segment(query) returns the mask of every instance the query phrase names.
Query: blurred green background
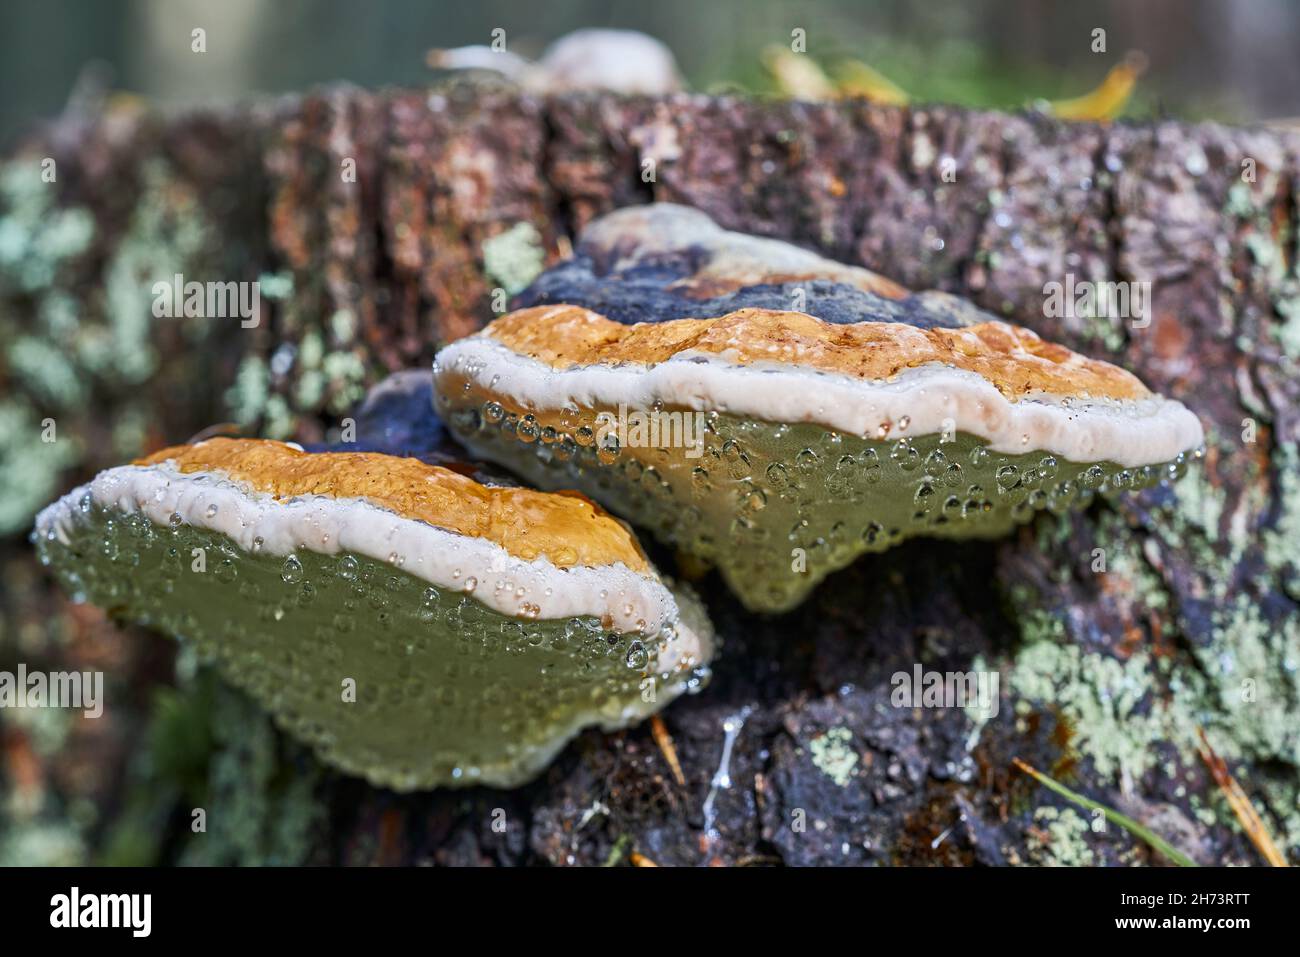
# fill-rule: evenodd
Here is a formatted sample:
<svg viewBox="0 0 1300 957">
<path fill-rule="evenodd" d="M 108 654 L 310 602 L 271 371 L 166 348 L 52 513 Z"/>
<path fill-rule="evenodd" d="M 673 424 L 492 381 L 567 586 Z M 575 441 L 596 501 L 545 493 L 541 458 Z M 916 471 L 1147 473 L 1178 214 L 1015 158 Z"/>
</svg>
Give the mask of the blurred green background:
<svg viewBox="0 0 1300 957">
<path fill-rule="evenodd" d="M 427 0 L 99 0 L 4 0 L 0 48 L 0 145 L 12 143 L 28 124 L 58 112 L 86 79 L 106 78 L 110 87 L 142 94 L 170 106 L 228 102 L 259 92 L 286 92 L 337 79 L 364 85 L 420 85 L 433 76 L 423 62 L 426 49 L 488 42 L 492 28 L 504 27 L 512 51 L 537 54 L 550 40 L 581 26 L 641 29 L 670 44 L 692 89 L 708 91 L 726 85 L 761 91 L 771 85 L 757 58 L 764 45 L 787 42 L 793 27 L 807 30 L 809 53 L 819 60 L 850 56 L 867 61 L 920 99 L 1014 108 L 1040 97 L 1075 96 L 1092 88 L 1129 48 L 1143 50 L 1151 64 L 1126 115 L 1208 117 L 1241 122 L 1287 118 L 1300 114 L 1300 3 L 1283 0 L 931 0 L 559 0 L 543 3 L 497 0 L 434 2 Z M 190 54 L 189 31 L 196 25 L 208 30 L 208 53 Z M 1107 29 L 1107 53 L 1091 52 L 1091 30 Z"/>
</svg>

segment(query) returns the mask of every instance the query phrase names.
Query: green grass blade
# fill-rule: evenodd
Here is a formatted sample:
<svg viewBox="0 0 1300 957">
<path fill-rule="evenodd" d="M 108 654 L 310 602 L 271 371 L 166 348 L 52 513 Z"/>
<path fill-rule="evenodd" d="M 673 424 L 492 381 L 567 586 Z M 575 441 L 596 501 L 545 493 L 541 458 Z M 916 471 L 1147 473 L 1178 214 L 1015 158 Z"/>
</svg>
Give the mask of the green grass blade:
<svg viewBox="0 0 1300 957">
<path fill-rule="evenodd" d="M 1157 834 L 1130 818 L 1099 803 L 1074 792 L 1055 780 L 1030 766 L 1017 757 L 1012 761 L 1022 771 L 1034 778 L 1037 782 L 1068 800 L 1088 810 L 1100 810 L 1105 818 L 1147 843 L 1157 851 L 1179 866 L 1190 867 L 1198 866 L 1191 858 L 1177 850 Z"/>
</svg>

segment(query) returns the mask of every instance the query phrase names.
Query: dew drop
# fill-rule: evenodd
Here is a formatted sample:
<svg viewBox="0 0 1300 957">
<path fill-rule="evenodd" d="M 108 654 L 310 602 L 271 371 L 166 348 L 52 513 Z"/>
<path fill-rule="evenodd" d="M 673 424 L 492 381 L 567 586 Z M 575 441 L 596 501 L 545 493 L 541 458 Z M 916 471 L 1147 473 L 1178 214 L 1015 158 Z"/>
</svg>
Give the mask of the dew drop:
<svg viewBox="0 0 1300 957">
<path fill-rule="evenodd" d="M 303 566 L 301 562 L 296 555 L 291 554 L 285 558 L 281 568 L 281 577 L 284 582 L 288 584 L 296 584 L 302 580 L 304 571 Z"/>
<path fill-rule="evenodd" d="M 812 448 L 803 448 L 796 456 L 796 466 L 803 474 L 810 474 L 816 469 L 819 463 L 819 456 Z"/>
<path fill-rule="evenodd" d="M 999 489 L 1004 493 L 1008 492 L 1017 487 L 1020 483 L 1019 467 L 1009 464 L 1001 467 L 997 470 L 996 479 Z"/>
<path fill-rule="evenodd" d="M 630 645 L 625 657 L 625 663 L 628 668 L 634 670 L 642 670 L 649 664 L 649 656 L 647 651 L 640 641 L 633 641 Z"/>
<path fill-rule="evenodd" d="M 891 452 L 891 459 L 905 471 L 912 471 L 920 464 L 920 453 L 906 440 L 900 440 L 893 448 Z"/>
</svg>

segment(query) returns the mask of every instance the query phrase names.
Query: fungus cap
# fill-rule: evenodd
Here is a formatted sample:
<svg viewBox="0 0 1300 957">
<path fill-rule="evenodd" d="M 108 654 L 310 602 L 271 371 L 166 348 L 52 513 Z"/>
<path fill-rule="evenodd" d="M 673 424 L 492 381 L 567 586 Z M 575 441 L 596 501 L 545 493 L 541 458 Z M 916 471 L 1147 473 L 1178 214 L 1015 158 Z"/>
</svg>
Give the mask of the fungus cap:
<svg viewBox="0 0 1300 957">
<path fill-rule="evenodd" d="M 326 761 L 377 784 L 402 789 L 468 784 L 519 785 L 539 771 L 585 725 L 624 726 L 659 708 L 696 680 L 712 654 L 710 629 L 693 597 L 661 581 L 627 528 L 582 496 L 486 486 L 448 469 L 381 453 L 315 452 L 262 440 L 216 439 L 168 449 L 103 473 L 42 511 L 34 533 L 41 557 L 74 595 L 194 642 L 232 682 L 248 691 Z"/>
<path fill-rule="evenodd" d="M 1102 491 L 1140 487 L 1179 475 L 1204 438 L 1199 421 L 1183 405 L 1151 393 L 1135 376 L 1106 362 L 1090 359 L 950 298 L 910 294 L 791 246 L 728 234 L 693 210 L 654 208 L 614 214 L 589 228 L 576 258 L 522 296 L 527 302 L 571 301 L 517 310 L 438 353 L 434 392 L 449 427 L 475 454 L 517 470 L 542 487 L 576 487 L 675 546 L 715 562 L 747 607 L 776 611 L 796 605 L 821 577 L 865 551 L 877 551 L 917 534 L 960 538 L 1001 534 L 1039 508 L 1066 510 Z M 770 307 L 805 286 L 815 289 L 802 311 Z M 626 290 L 618 321 L 592 310 L 618 297 Z"/>
<path fill-rule="evenodd" d="M 456 70 L 485 70 L 499 73 L 535 94 L 558 94 L 588 91 L 604 91 L 629 95 L 665 96 L 682 89 L 680 74 L 671 50 L 659 40 L 639 31 L 589 28 L 574 31 L 559 38 L 549 45 L 538 62 L 531 62 L 509 51 L 482 45 L 430 51 L 425 60 L 434 68 Z"/>
<path fill-rule="evenodd" d="M 620 323 L 659 322 L 684 318 L 713 318 L 747 308 L 803 311 L 830 323 L 900 322 L 919 328 L 953 328 L 994 318 L 961 298 L 937 291 L 912 293 L 893 281 L 864 268 L 842 264 L 786 242 L 724 230 L 700 210 L 666 202 L 620 209 L 594 221 L 586 227 L 573 257 L 547 270 L 517 298 L 516 305 L 579 304 Z"/>
</svg>

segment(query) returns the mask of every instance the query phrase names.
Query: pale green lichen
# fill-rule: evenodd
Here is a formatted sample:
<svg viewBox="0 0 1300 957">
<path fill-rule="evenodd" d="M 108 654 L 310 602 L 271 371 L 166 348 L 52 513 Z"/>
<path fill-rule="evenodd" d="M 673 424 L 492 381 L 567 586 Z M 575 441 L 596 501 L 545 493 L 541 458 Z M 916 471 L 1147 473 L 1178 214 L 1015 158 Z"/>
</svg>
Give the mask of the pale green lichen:
<svg viewBox="0 0 1300 957">
<path fill-rule="evenodd" d="M 86 394 L 85 384 L 64 352 L 48 341 L 30 336 L 21 336 L 10 342 L 8 356 L 9 368 L 28 393 L 49 407 L 58 408 L 69 408 L 84 402 Z"/>
<path fill-rule="evenodd" d="M 351 310 L 341 309 L 333 313 L 329 322 L 329 328 L 334 340 L 341 345 L 346 345 L 354 340 L 357 328 L 357 320 L 355 315 Z"/>
<path fill-rule="evenodd" d="M 151 430 L 156 422 L 156 416 L 152 411 L 137 405 L 130 405 L 121 410 L 112 424 L 111 439 L 111 447 L 115 458 L 128 460 L 138 457 L 144 450 Z"/>
<path fill-rule="evenodd" d="M 297 358 L 299 366 L 305 369 L 314 370 L 320 367 L 325 355 L 325 350 L 320 333 L 314 330 L 310 330 L 305 333 L 299 346 Z"/>
<path fill-rule="evenodd" d="M 1275 327 L 1275 333 L 1279 344 L 1288 357 L 1295 361 L 1300 361 L 1300 299 L 1289 299 L 1277 302 L 1275 306 L 1286 321 Z"/>
<path fill-rule="evenodd" d="M 295 284 L 293 273 L 286 271 L 274 273 L 263 273 L 259 275 L 258 280 L 260 293 L 263 298 L 273 301 L 289 301 L 294 294 Z"/>
<path fill-rule="evenodd" d="M 1084 341 L 1100 344 L 1106 350 L 1113 354 L 1122 354 L 1126 344 L 1126 336 L 1124 330 L 1125 319 L 1110 315 L 1097 304 L 1076 316 L 1082 324 L 1080 334 Z"/>
<path fill-rule="evenodd" d="M 40 165 L 29 161 L 17 161 L 0 167 L 0 295 L 17 291 L 26 295 L 40 295 L 49 291 L 66 267 L 89 249 L 94 237 L 94 218 L 82 207 L 55 208 L 58 186 L 43 181 Z"/>
<path fill-rule="evenodd" d="M 1178 486 L 1177 503 L 1176 507 L 1184 525 L 1195 530 L 1210 544 L 1219 540 L 1221 522 L 1226 503 L 1226 498 L 1223 490 L 1213 485 L 1204 469 L 1191 469 Z"/>
<path fill-rule="evenodd" d="M 201 277 L 185 274 L 208 254 L 213 242 L 212 230 L 202 213 L 200 202 L 191 190 L 178 183 L 166 165 L 156 160 L 142 165 L 143 193 L 134 206 L 132 218 L 105 270 L 105 310 L 107 323 L 81 353 L 81 361 L 89 368 L 128 383 L 144 382 L 156 369 L 158 359 L 154 343 L 157 333 L 153 323 L 164 322 L 183 323 L 206 332 L 212 323 L 229 320 L 167 318 L 155 319 L 153 285 L 158 282 L 171 282 L 178 273 L 188 282 Z"/>
<path fill-rule="evenodd" d="M 76 714 L 74 710 L 63 708 L 15 708 L 5 712 L 5 721 L 9 726 L 21 730 L 35 753 L 44 757 L 52 756 L 66 745 Z"/>
<path fill-rule="evenodd" d="M 211 260 L 215 236 L 194 189 L 177 178 L 166 161 L 155 159 L 142 164 L 131 216 L 115 243 L 98 234 L 94 216 L 86 208 L 60 204 L 60 185 L 42 181 L 40 165 L 26 159 L 0 165 L 0 338 L 6 345 L 0 374 L 13 389 L 0 404 L 0 535 L 27 527 L 36 509 L 50 499 L 63 471 L 105 451 L 75 438 L 92 433 L 88 423 L 109 408 L 113 458 L 132 457 L 141 451 L 149 424 L 157 421 L 156 398 L 144 387 L 159 371 L 155 345 L 160 333 L 157 322 L 178 322 L 185 341 L 201 345 L 211 333 L 214 324 L 191 320 L 154 319 L 152 285 L 180 273 L 197 279 Z M 200 377 L 209 350 L 197 347 L 184 361 Z"/>
<path fill-rule="evenodd" d="M 43 182 L 39 165 L 29 160 L 0 165 L 0 341 L 6 343 L 0 377 L 9 378 L 11 391 L 0 404 L 0 535 L 26 528 L 33 513 L 54 493 L 61 470 L 77 462 L 80 452 L 71 420 L 62 413 L 84 403 L 86 385 L 68 358 L 68 336 L 77 329 L 75 307 L 55 283 L 74 270 L 94 240 L 94 218 L 82 207 L 56 208 L 57 185 Z M 53 337 L 48 341 L 32 333 L 40 325 Z"/>
<path fill-rule="evenodd" d="M 1245 233 L 1243 243 L 1255 267 L 1254 281 L 1266 288 L 1275 311 L 1283 322 L 1269 324 L 1269 332 L 1290 360 L 1300 360 L 1300 279 L 1288 247 L 1296 240 L 1290 228 L 1277 229 L 1274 220 L 1274 199 L 1283 186 L 1276 170 L 1261 165 L 1256 169 L 1260 181 L 1253 186 L 1245 182 L 1234 183 L 1229 189 L 1224 209 L 1225 215 L 1238 220 Z M 1238 347 L 1248 354 L 1255 352 L 1255 343 L 1243 336 L 1237 339 Z"/>
<path fill-rule="evenodd" d="M 279 740 L 268 717 L 244 695 L 218 683 L 216 690 L 211 726 L 215 737 L 215 749 L 210 767 L 205 813 L 206 832 L 191 834 L 181 855 L 182 864 L 296 866 L 308 862 L 314 830 L 324 823 L 324 808 L 313 798 L 322 776 L 318 765 L 305 762 L 287 774 L 279 756 Z"/>
<path fill-rule="evenodd" d="M 326 379 L 321 371 L 314 369 L 307 369 L 301 373 L 296 387 L 294 396 L 296 404 L 300 407 L 311 408 L 318 407 L 323 400 L 325 393 Z"/>
<path fill-rule="evenodd" d="M 1267 807 L 1273 811 L 1269 819 L 1270 827 L 1276 827 L 1275 839 L 1280 847 L 1291 849 L 1300 848 L 1300 783 L 1295 776 L 1281 777 L 1268 774 L 1253 775 L 1248 783 L 1249 793 L 1259 796 Z M 1230 813 L 1222 816 L 1229 817 Z"/>
<path fill-rule="evenodd" d="M 1225 215 L 1240 220 L 1247 220 L 1256 216 L 1259 208 L 1253 198 L 1251 185 L 1244 181 L 1234 181 L 1230 186 L 1227 192 L 1224 208 Z"/>
<path fill-rule="evenodd" d="M 0 867 L 29 866 L 82 866 L 86 864 L 86 834 L 93 822 L 94 806 L 84 801 L 70 801 L 63 804 L 61 818 L 51 814 L 56 805 L 49 788 L 38 787 L 31 789 L 14 789 L 7 793 L 0 791 Z M 43 765 L 68 746 L 70 731 L 76 719 L 72 710 L 56 708 L 20 708 L 6 711 L 4 719 L 21 741 L 25 740 Z"/>
<path fill-rule="evenodd" d="M 811 758 L 814 766 L 833 781 L 838 787 L 847 787 L 859 762 L 859 756 L 852 746 L 852 733 L 848 728 L 836 727 L 828 730 L 823 734 L 813 739 L 810 744 Z"/>
<path fill-rule="evenodd" d="M 350 309 L 340 308 L 322 318 L 322 303 L 330 298 L 322 282 L 313 272 L 284 270 L 259 275 L 261 298 L 275 307 L 265 311 L 260 320 L 265 324 L 273 323 L 275 348 L 269 355 L 246 351 L 225 399 L 232 420 L 271 439 L 294 439 L 304 420 L 325 414 L 332 417 L 343 415 L 364 397 L 366 385 L 376 371 L 368 359 L 366 347 L 356 343 L 359 319 Z"/>
<path fill-rule="evenodd" d="M 368 378 L 366 367 L 362 359 L 357 353 L 349 351 L 330 352 L 322 361 L 323 371 L 330 382 L 331 390 L 329 408 L 332 412 L 340 413 L 354 406 L 365 395 L 365 384 Z"/>
<path fill-rule="evenodd" d="M 297 365 L 301 370 L 295 391 L 295 401 L 298 408 L 318 409 L 325 399 L 328 380 L 321 367 L 326 354 L 321 334 L 316 330 L 309 330 L 303 335 L 297 354 Z"/>
<path fill-rule="evenodd" d="M 1025 643 L 1016 656 L 1009 684 L 1022 705 L 1057 706 L 1065 712 L 1076 735 L 1072 744 L 1080 754 L 1092 760 L 1100 777 L 1139 776 L 1154 767 L 1160 742 L 1174 744 L 1186 762 L 1196 761 L 1197 725 L 1215 731 L 1216 748 L 1226 757 L 1277 760 L 1300 766 L 1300 694 L 1296 676 L 1300 653 L 1300 629 L 1289 619 L 1279 628 L 1268 625 L 1245 595 L 1216 613 L 1214 640 L 1209 646 L 1194 646 L 1200 672 L 1139 652 L 1123 661 L 1067 643 L 1061 620 L 1044 612 L 1026 612 Z"/>
<path fill-rule="evenodd" d="M 1028 847 L 1031 858 L 1039 865 L 1069 867 L 1092 866 L 1098 863 L 1096 854 L 1090 843 L 1090 828 L 1087 819 L 1073 809 L 1043 806 L 1036 809 L 1034 813 L 1035 830 L 1029 832 Z"/>
<path fill-rule="evenodd" d="M 38 823 L 13 830 L 0 835 L 0 867 L 67 867 L 84 866 L 86 862 L 86 849 L 83 839 L 73 828 L 61 823 Z"/>
<path fill-rule="evenodd" d="M 1065 641 L 1063 624 L 1056 618 L 1041 613 L 1031 616 L 1030 630 L 1039 629 L 1052 635 L 1050 639 L 1030 640 L 1017 654 L 1009 683 L 1022 708 L 1032 703 L 1038 707 L 1055 706 L 1065 712 L 1076 735 L 1071 745 L 1092 761 L 1100 778 L 1111 780 L 1122 772 L 1133 777 L 1144 774 L 1156 760 L 1151 745 L 1175 732 L 1173 718 L 1161 704 L 1150 700 L 1149 659 L 1144 655 L 1136 655 L 1125 663 L 1096 653 L 1086 653 Z"/>
<path fill-rule="evenodd" d="M 1194 646 L 1194 652 L 1202 670 L 1212 683 L 1213 701 L 1219 712 L 1215 719 L 1243 755 L 1262 761 L 1279 760 L 1300 768 L 1300 623 L 1294 616 L 1275 623 L 1265 619 L 1258 604 L 1242 593 L 1215 611 L 1213 641 L 1208 647 Z"/>
<path fill-rule="evenodd" d="M 59 286 L 46 291 L 38 300 L 36 315 L 38 322 L 38 329 L 43 335 L 56 342 L 64 342 L 71 341 L 77 333 L 81 323 L 78 300 Z"/>
<path fill-rule="evenodd" d="M 46 425 L 22 400 L 0 401 L 0 534 L 7 534 L 26 529 L 36 511 L 49 501 L 58 485 L 61 472 L 80 459 L 80 444 L 67 434 L 60 434 L 58 420 Z M 53 428 L 54 441 L 46 441 L 49 427 Z"/>
<path fill-rule="evenodd" d="M 544 270 L 545 252 L 540 234 L 530 222 L 520 222 L 504 232 L 483 242 L 482 247 L 484 271 L 490 280 L 504 289 L 507 294 L 513 296 L 527 287 Z"/>
<path fill-rule="evenodd" d="M 178 806 L 184 812 L 179 861 L 190 865 L 298 865 L 310 861 L 316 829 L 324 822 L 325 811 L 314 795 L 323 775 L 320 767 L 296 752 L 296 746 L 277 737 L 264 714 L 244 696 L 220 683 L 209 668 L 192 669 L 194 654 L 182 650 L 177 661 L 178 689 L 158 689 L 152 709 L 147 746 L 132 763 L 123 811 L 117 814 L 98 863 L 117 866 L 157 863 L 168 819 L 175 817 Z"/>
<path fill-rule="evenodd" d="M 1144 554 L 1141 540 L 1134 535 L 1121 517 L 1112 512 L 1105 515 L 1098 524 L 1098 540 L 1105 542 L 1106 570 L 1111 582 L 1143 607 L 1162 612 L 1168 611 L 1170 599 L 1163 582 Z"/>
<path fill-rule="evenodd" d="M 226 402 L 237 424 L 246 425 L 256 422 L 265 410 L 269 392 L 269 371 L 265 362 L 259 355 L 247 355 L 241 361 L 236 374 L 234 382 L 226 394 Z"/>
<path fill-rule="evenodd" d="M 297 417 L 284 396 L 276 394 L 269 397 L 265 406 L 262 430 L 265 437 L 280 440 L 290 439 L 296 429 Z"/>
<path fill-rule="evenodd" d="M 971 723 L 972 727 L 967 739 L 969 747 L 973 747 L 978 740 L 983 728 L 995 715 L 1000 708 L 1000 701 L 994 700 L 982 703 L 977 696 L 967 700 L 963 707 L 964 714 Z M 970 668 L 973 673 L 980 674 L 994 670 L 985 657 L 981 654 L 974 657 L 971 662 Z M 998 688 L 1002 685 L 1003 676 L 998 673 Z"/>
<path fill-rule="evenodd" d="M 1300 548 L 1300 450 L 1293 446 L 1284 446 L 1275 450 L 1273 457 L 1278 475 L 1276 497 L 1280 504 L 1280 511 L 1275 525 L 1264 533 L 1263 539 L 1266 562 L 1283 574 L 1284 583 L 1292 597 L 1300 601 Z"/>
<path fill-rule="evenodd" d="M 1187 642 L 1188 651 L 1169 658 L 1140 650 L 1124 660 L 1072 644 L 1063 619 L 1037 606 L 1036 594 L 1024 585 L 1012 586 L 1009 596 L 1022 627 L 1022 644 L 1015 653 L 1008 683 L 1019 713 L 1055 707 L 1066 716 L 1073 734 L 1070 747 L 1106 782 L 1132 781 L 1152 771 L 1177 782 L 1186 768 L 1199 766 L 1197 727 L 1204 728 L 1217 752 L 1228 761 L 1283 767 L 1269 791 L 1269 807 L 1279 824 L 1282 846 L 1295 848 L 1300 829 L 1300 809 L 1296 803 L 1300 746 L 1300 622 L 1294 614 L 1271 615 L 1233 584 L 1232 560 L 1209 547 L 1224 516 L 1222 491 L 1198 476 L 1182 487 L 1191 490 L 1152 530 L 1158 538 L 1144 542 L 1149 549 L 1160 539 L 1194 557 L 1203 556 L 1213 591 L 1209 633 Z M 1148 561 L 1141 540 L 1115 512 L 1101 512 L 1095 527 L 1096 539 L 1105 546 L 1110 593 L 1140 609 L 1161 612 L 1166 642 L 1178 640 L 1179 610 L 1169 608 L 1168 591 Z M 1189 808 L 1203 823 L 1233 826 L 1231 814 L 1210 795 L 1190 795 Z M 1227 540 L 1233 554 L 1248 546 L 1228 522 Z M 1270 565 L 1283 564 L 1288 543 L 1279 536 Z M 1289 457 L 1280 472 L 1293 476 L 1294 464 Z"/>
</svg>

